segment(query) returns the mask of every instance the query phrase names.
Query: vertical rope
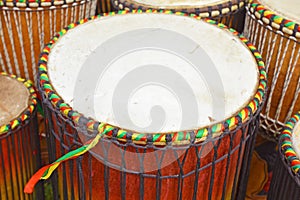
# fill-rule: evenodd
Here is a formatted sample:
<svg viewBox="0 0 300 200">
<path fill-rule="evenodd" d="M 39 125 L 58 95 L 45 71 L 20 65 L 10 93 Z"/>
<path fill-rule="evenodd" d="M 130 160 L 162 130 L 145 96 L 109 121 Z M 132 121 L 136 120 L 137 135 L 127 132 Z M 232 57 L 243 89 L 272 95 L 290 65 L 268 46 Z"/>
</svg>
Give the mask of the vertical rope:
<svg viewBox="0 0 300 200">
<path fill-rule="evenodd" d="M 80 4 L 79 8 L 80 6 L 79 13 L 79 19 L 83 19 L 84 17 L 84 11 L 85 13 L 84 9 L 84 5 L 83 4 Z"/>
<path fill-rule="evenodd" d="M 59 26 L 57 30 L 58 31 L 60 31 L 64 26 L 64 20 L 65 14 L 64 16 L 65 7 L 64 9 L 65 5 L 64 7 L 63 5 L 61 9 L 59 9 L 60 17 L 60 25 L 57 26 Z"/>
<path fill-rule="evenodd" d="M 2 50 L 0 53 L 0 70 L 2 71 L 6 71 L 4 65 L 5 67 L 4 62 L 2 55 Z M 2 28 L 0 23 L 0 30 Z M 4 46 L 3 48 L 5 48 Z M 0 37 L 1 37 L 1 36 L 0 35 Z"/>
<path fill-rule="evenodd" d="M 254 31 L 253 37 L 251 41 L 252 43 L 257 44 L 257 41 L 259 36 L 258 35 L 258 31 L 260 28 L 258 24 L 259 23 L 255 23 L 254 22 L 255 26 L 254 30 L 252 30 L 251 31 L 252 34 L 252 31 Z"/>
<path fill-rule="evenodd" d="M 6 28 L 8 31 L 9 38 L 11 45 L 13 60 L 14 62 L 13 67 L 11 64 L 10 67 L 11 69 L 15 69 L 13 70 L 11 70 L 10 73 L 13 73 L 15 71 L 15 74 L 19 76 L 20 76 L 20 72 L 19 69 L 20 67 L 18 63 L 17 58 L 16 52 L 14 44 L 14 39 L 11 29 L 12 31 L 12 23 L 9 12 L 3 12 L 4 20 L 6 23 Z M 9 57 L 9 54 L 7 54 L 7 57 Z M 7 43 L 4 41 L 3 41 L 4 42 L 3 44 Z"/>
<path fill-rule="evenodd" d="M 11 198 L 15 193 L 13 184 L 13 180 L 14 174 L 13 176 L 12 170 L 8 170 L 9 172 L 8 174 L 9 178 L 10 182 L 9 180 L 10 184 L 9 184 L 11 191 L 10 189 L 10 193 L 9 191 Z M 10 139 L 12 138 L 8 137 L 7 138 L 7 148 L 10 149 L 11 149 Z M 12 169 L 13 165 L 12 167 L 12 159 L 8 159 L 8 163 L 9 169 Z"/>
<path fill-rule="evenodd" d="M 57 31 L 58 29 L 59 31 L 59 27 L 56 26 L 58 26 L 57 21 L 58 20 L 56 20 L 58 16 L 57 15 L 57 11 L 53 5 L 51 12 L 52 10 L 53 14 L 53 18 L 50 19 L 53 19 L 53 25 L 52 34 L 50 35 L 54 35 Z"/>
<path fill-rule="evenodd" d="M 70 22 L 68 21 L 69 17 L 69 8 L 66 8 L 65 11 L 65 16 L 64 14 L 65 18 L 64 25 L 62 28 L 67 26 Z M 71 21 L 71 23 L 72 23 L 72 22 Z"/>
<path fill-rule="evenodd" d="M 4 45 L 5 44 L 4 41 L 4 37 L 3 28 L 2 21 L 0 18 L 0 36 L 3 46 L 3 51 L 0 51 L 0 63 L 1 71 L 8 71 L 9 69 L 10 68 L 6 69 L 5 70 L 4 60 L 2 54 L 2 53 L 7 54 L 7 50 Z M 6 60 L 7 64 L 10 65 L 9 57 L 6 55 L 3 56 L 5 57 L 9 60 Z M 3 10 L 2 12 L 4 13 L 5 11 Z M 9 73 L 11 73 L 10 71 Z"/>
<path fill-rule="evenodd" d="M 38 31 L 39 43 L 40 51 L 41 51 L 44 45 L 44 34 L 45 36 L 44 27 L 44 19 L 45 13 L 43 8 L 40 8 L 38 12 L 36 12 L 37 16 L 37 23 Z M 42 14 L 42 18 L 41 16 Z"/>
<path fill-rule="evenodd" d="M 16 155 L 17 155 L 15 141 L 16 134 L 11 134 L 11 148 L 9 153 L 10 153 L 13 155 L 9 157 L 12 161 L 12 168 L 9 170 L 11 170 L 13 175 L 13 179 L 10 180 L 12 181 L 15 189 L 13 193 L 13 198 L 21 199 L 19 189 L 20 191 L 20 180 L 19 173 L 20 169 L 18 169 L 18 165 L 19 166 L 17 162 Z"/>
<path fill-rule="evenodd" d="M 245 17 L 245 21 L 243 33 L 244 34 L 247 39 L 249 35 L 250 24 L 251 22 L 251 19 L 249 11 L 245 12 L 247 13 Z"/>
<path fill-rule="evenodd" d="M 266 71 L 268 75 L 269 69 L 269 65 L 271 61 L 271 59 L 273 56 L 273 55 L 275 44 L 277 40 L 277 35 L 275 34 L 271 31 L 269 37 L 270 38 L 273 38 L 273 35 L 275 35 L 275 37 L 272 41 L 271 39 L 268 40 L 267 50 L 266 59 L 265 63 L 266 61 L 265 67 L 266 65 Z M 273 41 L 273 44 L 272 42 Z"/>
<path fill-rule="evenodd" d="M 77 21 L 75 20 L 77 15 L 76 8 L 76 7 L 72 5 L 71 10 L 72 10 L 71 13 L 71 18 L 72 22 L 73 22 Z"/>
<path fill-rule="evenodd" d="M 91 13 L 88 15 L 93 16 L 96 14 L 97 6 L 97 1 L 93 1 L 95 2 L 91 1 L 90 3 L 91 7 Z M 107 11 L 106 9 L 106 12 L 110 12 L 111 11 L 110 7 Z M 108 0 L 107 4 L 111 5 L 110 4 L 110 0 Z"/>
<path fill-rule="evenodd" d="M 33 19 L 32 12 L 25 12 L 26 22 L 27 20 L 27 25 L 28 35 L 30 43 L 31 60 L 31 66 L 33 70 L 33 74 L 36 74 L 36 70 L 34 70 L 34 69 L 36 65 L 34 49 L 34 45 L 33 36 L 34 38 L 33 29 L 33 24 L 32 17 Z"/>
<path fill-rule="evenodd" d="M 262 22 L 259 21 L 258 24 L 258 26 L 260 30 L 259 36 L 260 36 L 259 38 L 257 47 L 260 52 L 264 52 L 262 50 L 262 46 L 264 46 L 264 42 L 262 41 L 265 41 L 266 38 L 265 37 L 267 33 L 268 32 L 264 31 L 263 25 Z"/>
<path fill-rule="evenodd" d="M 266 31 L 265 30 L 263 26 L 261 24 L 261 33 L 263 40 L 262 39 L 261 44 L 259 48 L 260 52 L 264 52 L 266 44 L 267 37 L 268 39 L 269 40 L 270 40 L 268 36 L 268 32 Z"/>
<path fill-rule="evenodd" d="M 50 7 L 49 12 L 49 31 L 52 36 L 54 34 L 54 30 L 53 32 L 54 29 L 53 20 L 54 15 L 53 17 L 53 9 L 54 8 Z"/>
<path fill-rule="evenodd" d="M 285 73 L 283 72 L 281 72 L 282 66 L 283 68 L 283 63 L 285 60 L 287 51 L 289 48 L 290 40 L 287 40 L 285 46 L 284 51 L 282 52 L 281 48 L 277 58 L 278 59 L 280 60 L 279 64 L 279 68 L 278 75 L 281 74 Z M 279 119 L 282 107 L 282 102 L 278 102 L 280 103 L 277 106 L 276 113 L 274 118 L 276 121 L 280 121 Z M 285 96 L 286 92 L 285 88 L 283 88 L 281 92 L 281 98 L 283 98 Z M 288 70 L 286 74 L 285 80 L 287 79 L 289 72 L 291 66 L 288 66 Z M 283 42 L 284 39 L 283 36 L 281 41 Z M 277 64 L 276 62 L 276 66 L 278 66 Z M 280 57 L 281 52 L 282 54 Z M 286 83 L 287 82 L 283 83 L 286 84 Z M 275 82 L 274 86 L 276 84 Z M 277 86 L 276 88 L 278 88 Z"/>
<path fill-rule="evenodd" d="M 298 81 L 294 97 L 292 103 L 290 107 L 290 109 L 287 115 L 287 117 L 285 121 L 286 121 L 290 118 L 287 118 L 293 114 L 294 107 L 299 96 L 300 90 L 300 78 L 299 76 Z M 299 58 L 299 54 L 298 52 L 298 56 Z"/>
<path fill-rule="evenodd" d="M 266 104 L 266 116 L 270 117 L 269 116 L 269 114 L 271 106 L 272 100 L 272 96 L 274 92 L 275 86 L 278 79 L 279 71 L 282 70 L 274 66 L 274 70 L 273 77 L 271 83 L 271 87 L 269 89 L 269 96 L 268 100 Z M 277 42 L 278 35 L 276 34 L 275 33 L 275 38 L 272 42 L 272 47 L 270 55 L 270 57 L 268 57 L 267 66 L 269 66 L 271 62 L 272 56 L 273 58 L 273 54 L 275 47 L 275 45 Z M 282 46 L 282 38 L 280 38 L 280 43 L 279 48 L 277 52 L 280 52 L 277 55 L 277 62 L 276 60 L 275 66 L 277 66 L 279 61 L 278 60 L 279 59 L 278 57 L 280 53 Z M 270 42 L 271 44 L 271 39 Z"/>
<path fill-rule="evenodd" d="M 281 113 L 281 109 L 284 102 L 284 98 L 286 97 L 286 93 L 291 81 L 295 67 L 296 63 L 293 66 L 292 62 L 294 58 L 296 46 L 296 44 L 295 42 L 292 49 L 291 56 L 289 62 L 288 68 L 287 69 L 285 78 L 282 93 L 278 106 L 278 110 L 276 112 L 275 118 L 278 119 L 279 119 Z M 285 55 L 288 50 L 290 51 L 290 40 L 287 40 L 285 51 L 284 55 L 283 56 L 282 60 L 285 60 Z"/>
<path fill-rule="evenodd" d="M 13 12 L 14 18 L 16 24 L 17 34 L 18 32 L 18 37 L 20 44 L 21 55 L 23 67 L 26 79 L 30 79 L 29 73 L 28 70 L 27 61 L 24 47 L 24 43 L 23 43 L 25 38 L 23 38 L 22 23 L 21 18 L 21 14 L 20 10 L 15 10 L 17 11 Z M 20 73 L 18 76 L 22 76 Z M 17 12 L 18 16 L 16 16 L 16 14 Z"/>
<path fill-rule="evenodd" d="M 252 40 L 253 42 L 253 34 L 250 34 L 253 32 L 254 26 L 254 21 L 251 15 L 249 18 L 250 23 L 249 21 L 249 26 L 250 26 L 248 31 L 249 35 L 247 36 L 251 42 Z"/>
<path fill-rule="evenodd" d="M 0 185 L 1 197 L 5 196 L 3 194 L 4 192 L 6 199 L 9 199 L 8 194 L 8 189 L 7 185 L 8 186 L 6 178 L 6 174 L 7 175 L 4 163 L 4 158 L 5 160 L 3 152 L 2 142 L 0 142 L 0 155 L 1 165 L 2 163 L 1 167 L 1 171 L 0 178 L 2 175 L 1 181 L 2 179 L 4 183 Z M 6 138 L 4 138 L 3 140 L 5 143 L 6 139 Z"/>
</svg>

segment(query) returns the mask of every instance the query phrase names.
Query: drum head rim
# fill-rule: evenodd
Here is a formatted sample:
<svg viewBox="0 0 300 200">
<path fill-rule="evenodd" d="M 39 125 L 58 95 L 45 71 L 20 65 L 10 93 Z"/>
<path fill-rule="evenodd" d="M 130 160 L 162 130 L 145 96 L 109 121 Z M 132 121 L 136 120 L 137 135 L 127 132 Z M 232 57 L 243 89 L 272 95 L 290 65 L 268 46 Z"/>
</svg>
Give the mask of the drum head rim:
<svg viewBox="0 0 300 200">
<path fill-rule="evenodd" d="M 246 7 L 248 11 L 249 12 L 258 20 L 262 22 L 264 24 L 271 27 L 281 31 L 286 34 L 297 38 L 300 38 L 300 24 L 297 23 L 276 13 L 263 5 L 259 3 L 256 2 L 258 1 L 251 0 L 247 6 Z M 277 20 L 275 22 L 274 18 L 275 19 Z"/>
<path fill-rule="evenodd" d="M 86 19 L 80 21 L 76 23 L 71 24 L 66 28 L 59 32 L 42 51 L 39 63 L 39 74 L 38 81 L 40 92 L 44 94 L 45 97 L 52 105 L 56 109 L 65 117 L 70 120 L 76 125 L 84 126 L 90 132 L 95 132 L 105 133 L 104 135 L 108 137 L 116 137 L 117 140 L 126 141 L 129 137 L 135 144 L 143 144 L 152 143 L 156 145 L 165 145 L 171 142 L 172 145 L 193 143 L 202 141 L 211 136 L 216 137 L 225 132 L 236 129 L 241 123 L 247 123 L 260 110 L 265 98 L 267 77 L 264 64 L 260 55 L 254 46 L 243 36 L 233 29 L 228 30 L 238 37 L 249 49 L 253 55 L 257 63 L 259 74 L 259 79 L 256 92 L 253 97 L 245 107 L 240 109 L 235 115 L 221 122 L 200 128 L 196 130 L 189 130 L 170 133 L 159 133 L 155 134 L 151 133 L 137 133 L 133 131 L 123 129 L 109 124 L 101 123 L 95 120 L 86 117 L 76 111 L 66 103 L 64 101 L 56 92 L 52 86 L 47 71 L 47 66 L 48 56 L 51 50 L 51 48 L 68 30 L 86 22 L 109 15 L 114 15 L 117 13 L 111 12 L 113 13 L 106 13 Z M 178 12 L 174 13 L 170 11 L 159 11 L 159 13 L 171 14 L 175 14 L 183 16 L 189 16 L 199 20 L 201 17 Z M 206 18 L 206 22 L 217 26 L 223 29 L 227 29 L 227 25 L 219 24 L 215 21 Z M 136 10 L 132 12 L 121 11 L 117 14 L 122 14 L 130 13 L 135 14 L 142 13 L 142 10 Z M 147 13 L 158 13 L 156 10 L 148 10 Z"/>
<path fill-rule="evenodd" d="M 48 8 L 49 10 L 52 9 L 57 6 L 57 7 L 66 6 L 73 7 L 74 5 L 72 4 L 78 4 L 78 5 L 86 3 L 96 1 L 94 0 L 65 0 L 67 1 L 61 0 L 49 0 L 41 1 L 43 0 L 34 1 L 34 2 L 29 0 L 21 1 L 23 0 L 9 1 L 0 0 L 0 7 L 2 6 L 7 9 L 14 9 L 18 8 L 22 9 L 23 8 Z"/>
<path fill-rule="evenodd" d="M 33 87 L 33 85 L 31 81 L 25 79 L 19 78 L 14 75 L 10 75 L 4 72 L 1 72 L 0 75 L 10 77 L 20 82 L 28 89 L 29 93 L 29 100 L 28 107 L 16 118 L 10 121 L 10 122 L 11 123 L 0 126 L 0 135 L 2 135 L 14 130 L 15 129 L 31 118 L 32 114 L 35 110 L 37 105 L 37 95 Z"/>
<path fill-rule="evenodd" d="M 131 0 L 111 0 L 113 1 L 113 5 L 117 10 L 129 9 L 129 11 L 132 11 L 136 9 L 140 9 L 145 10 L 149 9 L 160 10 L 171 10 L 174 12 L 182 12 L 199 15 L 201 17 L 221 17 L 221 16 L 230 14 L 235 12 L 242 8 L 244 8 L 248 0 L 234 0 L 234 2 L 230 1 L 223 3 L 219 3 L 214 5 L 210 4 L 206 6 L 196 6 L 191 7 L 181 6 L 172 6 L 165 8 L 156 6 L 152 6 L 135 2 Z M 120 7 L 123 7 L 123 9 L 120 9 Z"/>
<path fill-rule="evenodd" d="M 300 160 L 293 146 L 292 138 L 293 132 L 296 126 L 300 121 L 300 111 L 293 116 L 292 116 L 290 120 L 286 123 L 283 129 L 283 130 L 279 136 L 279 151 L 280 153 L 284 158 L 294 174 L 296 175 L 299 180 L 300 178 Z"/>
</svg>

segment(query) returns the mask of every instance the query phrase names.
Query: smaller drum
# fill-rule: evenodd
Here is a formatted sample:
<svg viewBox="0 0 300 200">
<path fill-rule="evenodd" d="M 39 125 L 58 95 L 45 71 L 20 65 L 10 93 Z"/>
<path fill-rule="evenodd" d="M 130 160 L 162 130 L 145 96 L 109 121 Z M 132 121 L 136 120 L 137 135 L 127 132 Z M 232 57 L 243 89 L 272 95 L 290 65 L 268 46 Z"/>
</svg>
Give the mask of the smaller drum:
<svg viewBox="0 0 300 200">
<path fill-rule="evenodd" d="M 43 199 L 42 188 L 38 187 L 35 193 L 31 195 L 24 194 L 23 189 L 26 183 L 32 175 L 41 165 L 39 139 L 37 123 L 37 116 L 36 112 L 37 96 L 32 86 L 31 82 L 1 73 L 0 76 L 0 154 L 0 199 L 12 200 L 13 199 Z"/>
<path fill-rule="evenodd" d="M 273 172 L 273 176 L 270 188 L 268 195 L 268 200 L 280 200 L 284 199 L 293 200 L 300 200 L 300 138 L 300 112 L 298 112 L 286 123 L 284 128 L 282 132 L 279 137 L 279 154 L 276 166 Z"/>
<path fill-rule="evenodd" d="M 244 34 L 260 51 L 265 62 L 268 75 L 268 97 L 265 107 L 262 112 L 262 132 L 272 140 L 278 140 L 278 134 L 281 132 L 285 122 L 289 120 L 292 114 L 300 110 L 300 51 L 300 4 L 298 0 L 255 0 L 250 2 L 247 7 L 247 13 Z"/>
<path fill-rule="evenodd" d="M 0 70 L 12 74 L 34 81 L 36 80 L 38 59 L 40 53 L 46 42 L 47 42 L 53 37 L 55 33 L 73 22 L 95 15 L 97 0 L 38 0 L 34 1 L 28 0 L 0 0 Z"/>
<path fill-rule="evenodd" d="M 190 14 L 195 14 L 203 18 L 211 18 L 217 21 L 235 29 L 240 33 L 243 31 L 245 14 L 245 4 L 249 1 L 247 0 L 192 0 L 112 0 L 113 4 L 117 10 L 123 10 L 123 9 L 132 11 L 134 9 L 140 9 L 145 10 L 149 9 L 162 10 L 170 10 L 173 12 L 182 12 Z"/>
</svg>

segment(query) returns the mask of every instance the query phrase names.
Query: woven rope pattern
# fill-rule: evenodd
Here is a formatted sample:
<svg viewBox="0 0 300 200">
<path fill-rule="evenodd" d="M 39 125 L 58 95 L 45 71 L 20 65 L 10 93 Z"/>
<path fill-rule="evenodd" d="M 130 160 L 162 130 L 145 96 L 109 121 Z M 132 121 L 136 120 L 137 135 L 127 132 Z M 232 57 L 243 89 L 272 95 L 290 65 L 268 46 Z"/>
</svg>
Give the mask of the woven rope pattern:
<svg viewBox="0 0 300 200">
<path fill-rule="evenodd" d="M 18 8 L 30 7 L 34 8 L 35 7 L 43 7 L 58 6 L 75 3 L 85 2 L 90 0 L 0 0 L 0 6 L 9 7 L 20 7 Z"/>
<path fill-rule="evenodd" d="M 250 12 L 254 14 L 260 20 L 267 25 L 271 25 L 272 27 L 280 30 L 287 34 L 300 38 L 300 25 L 295 22 L 285 17 L 279 15 L 275 12 L 258 3 L 254 3 L 253 0 L 251 0 L 248 5 Z"/>
<path fill-rule="evenodd" d="M 214 5 L 205 5 L 200 7 L 194 6 L 196 7 L 189 7 L 179 6 L 175 8 L 176 7 L 173 8 L 170 4 L 170 8 L 164 8 L 167 10 L 172 10 L 172 12 L 178 12 L 176 11 L 187 13 L 193 13 L 200 16 L 201 17 L 213 17 L 225 15 L 236 11 L 244 7 L 248 0 L 234 0 L 227 2 L 223 3 Z M 143 5 L 138 3 L 131 0 L 113 0 L 112 2 L 116 9 L 134 11 L 132 10 L 139 9 L 145 10 L 150 9 L 161 9 L 159 8 L 153 7 L 150 5 Z"/>
<path fill-rule="evenodd" d="M 280 136 L 280 148 L 281 148 L 283 153 L 289 164 L 295 174 L 300 175 L 300 162 L 299 157 L 296 153 L 293 147 L 292 139 L 293 131 L 297 123 L 299 122 L 300 118 L 300 112 L 299 112 L 296 114 L 286 123 L 281 135 Z"/>
</svg>

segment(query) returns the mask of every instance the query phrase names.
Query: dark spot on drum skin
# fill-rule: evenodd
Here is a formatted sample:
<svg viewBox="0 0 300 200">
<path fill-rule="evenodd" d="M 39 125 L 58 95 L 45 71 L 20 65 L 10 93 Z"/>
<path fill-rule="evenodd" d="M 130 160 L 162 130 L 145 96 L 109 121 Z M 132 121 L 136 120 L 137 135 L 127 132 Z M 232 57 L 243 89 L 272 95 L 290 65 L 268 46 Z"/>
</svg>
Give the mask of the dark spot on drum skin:
<svg viewBox="0 0 300 200">
<path fill-rule="evenodd" d="M 241 91 L 241 95 L 244 95 L 247 91 L 248 90 L 244 89 Z"/>
<path fill-rule="evenodd" d="M 188 53 L 193 54 L 200 46 L 198 43 L 195 48 L 190 52 Z"/>
<path fill-rule="evenodd" d="M 210 116 L 208 116 L 208 118 L 210 121 L 211 122 L 215 122 L 216 120 Z"/>
</svg>

